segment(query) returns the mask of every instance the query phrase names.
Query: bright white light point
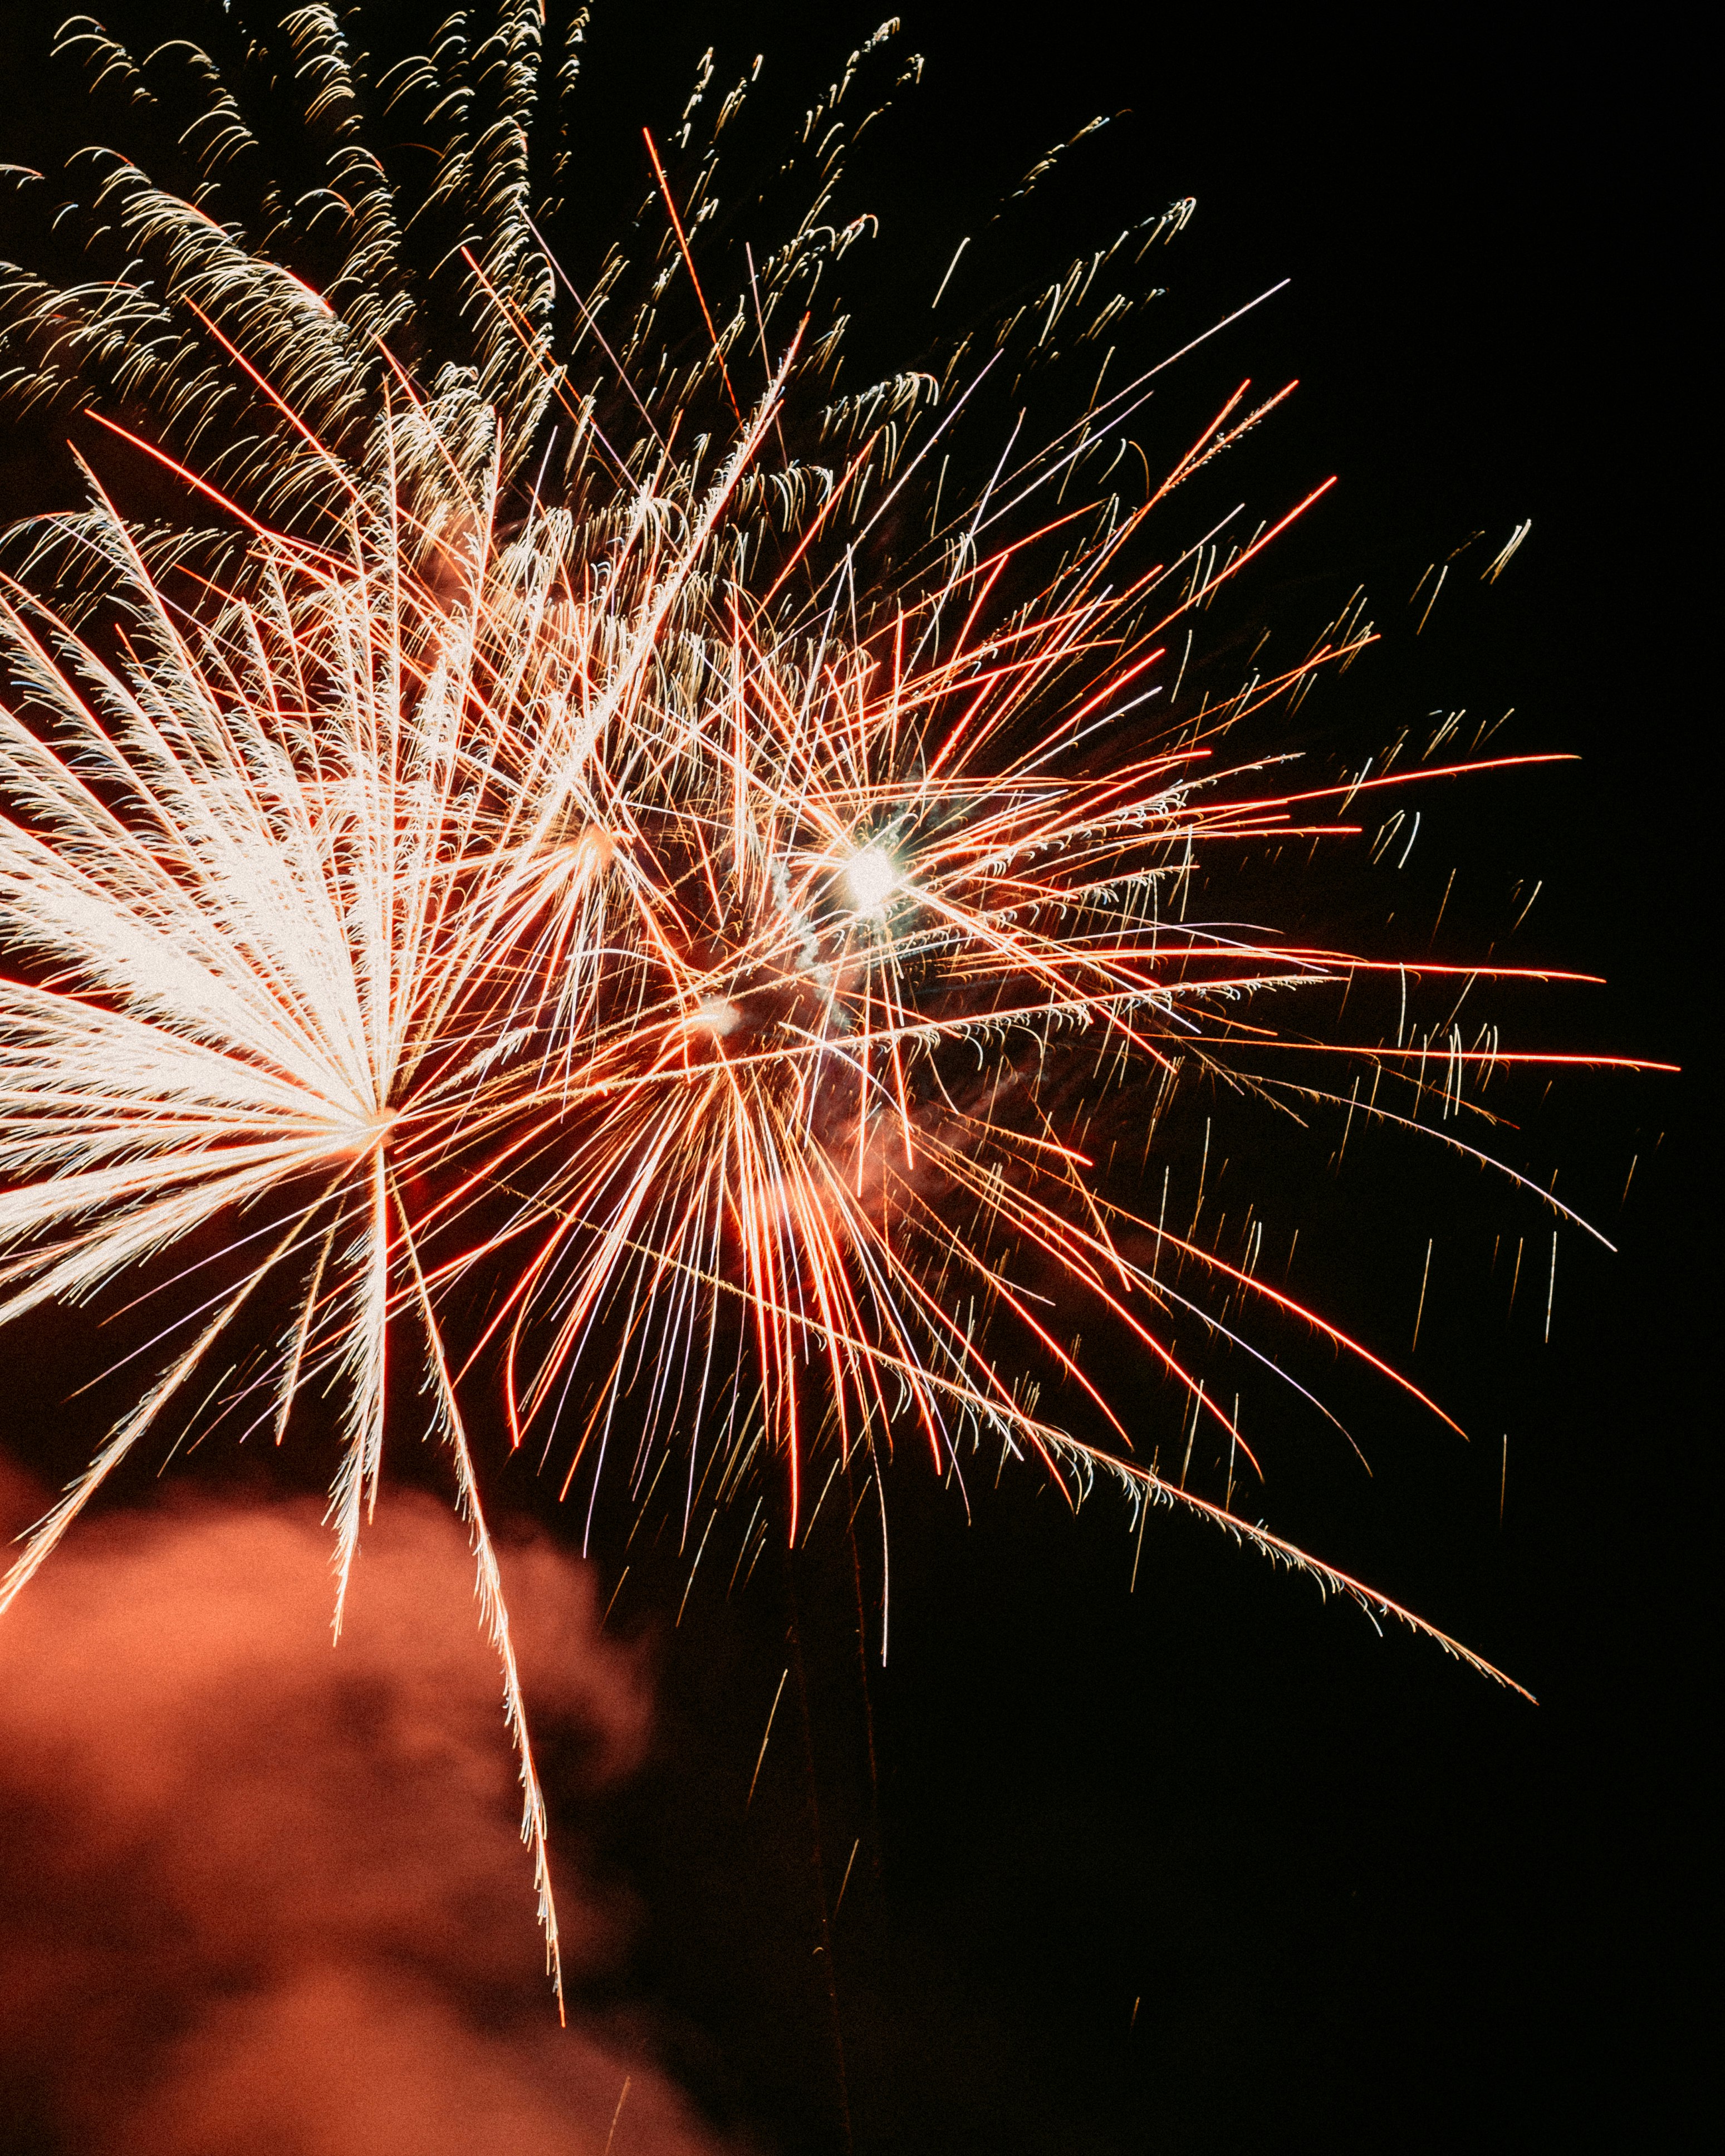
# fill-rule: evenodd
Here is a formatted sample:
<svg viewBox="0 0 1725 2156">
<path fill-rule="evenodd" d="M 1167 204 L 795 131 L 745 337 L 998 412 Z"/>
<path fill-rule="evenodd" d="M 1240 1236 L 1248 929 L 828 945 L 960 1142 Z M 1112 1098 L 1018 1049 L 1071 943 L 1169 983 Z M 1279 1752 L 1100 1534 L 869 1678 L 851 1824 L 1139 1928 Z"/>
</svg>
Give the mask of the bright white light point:
<svg viewBox="0 0 1725 2156">
<path fill-rule="evenodd" d="M 702 999 L 686 1022 L 691 1031 L 721 1038 L 732 1033 L 742 1021 L 742 1014 L 735 1005 L 722 998 L 708 997 Z"/>
<path fill-rule="evenodd" d="M 852 902 L 859 913 L 878 916 L 901 881 L 897 868 L 886 852 L 877 846 L 870 845 L 856 852 L 846 865 L 844 875 Z"/>
</svg>

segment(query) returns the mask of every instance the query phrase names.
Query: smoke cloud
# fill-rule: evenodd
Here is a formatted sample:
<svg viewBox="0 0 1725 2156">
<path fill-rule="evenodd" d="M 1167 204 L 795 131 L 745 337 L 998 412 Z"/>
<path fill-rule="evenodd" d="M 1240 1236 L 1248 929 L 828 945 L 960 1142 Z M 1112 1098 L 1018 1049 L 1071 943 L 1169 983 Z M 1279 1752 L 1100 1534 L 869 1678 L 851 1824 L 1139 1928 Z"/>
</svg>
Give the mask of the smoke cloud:
<svg viewBox="0 0 1725 2156">
<path fill-rule="evenodd" d="M 157 2156 L 711 2156 L 720 2143 L 624 2028 L 592 2015 L 558 2028 L 544 1971 L 495 1660 L 480 1632 L 464 1535 L 429 1499 L 393 1493 L 365 1547 L 341 1645 L 331 1648 L 328 1537 L 311 1507 L 203 1506 L 93 1523 L 60 1553 L 0 1625 L 0 2114 L 29 2122 L 4 2148 Z M 597 1792 L 639 1762 L 649 1734 L 649 1701 L 631 1656 L 598 1636 L 588 1576 L 542 1541 L 506 1554 L 505 1577 L 536 1727 L 562 1789 Z M 567 1831 L 553 1851 L 567 1966 L 578 1983 L 614 1965 L 628 1916 L 618 1897 L 582 1876 Z M 0 1462 L 0 1524 L 21 1525 L 41 1509 L 39 1494 Z"/>
</svg>

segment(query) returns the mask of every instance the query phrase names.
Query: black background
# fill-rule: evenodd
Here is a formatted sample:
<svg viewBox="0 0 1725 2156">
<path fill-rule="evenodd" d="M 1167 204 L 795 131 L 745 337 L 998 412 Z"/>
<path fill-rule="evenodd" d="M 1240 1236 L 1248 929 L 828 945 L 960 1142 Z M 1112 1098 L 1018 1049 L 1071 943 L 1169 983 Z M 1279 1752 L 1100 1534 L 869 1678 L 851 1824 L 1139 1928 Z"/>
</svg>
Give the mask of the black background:
<svg viewBox="0 0 1725 2156">
<path fill-rule="evenodd" d="M 1171 324 L 1201 319 L 1291 278 L 1214 371 L 1303 382 L 1250 484 L 1289 501 L 1334 470 L 1343 484 L 1256 594 L 1266 612 L 1327 578 L 1370 584 L 1394 643 L 1348 707 L 1372 739 L 1437 706 L 1517 707 L 1500 747 L 1574 749 L 1581 762 L 1438 808 L 1394 906 L 1424 941 L 1451 866 L 1458 866 L 1457 946 L 1507 937 L 1515 885 L 1545 886 L 1515 952 L 1609 978 L 1517 1014 L 1530 1039 L 1684 1063 L 1686 1076 L 1578 1075 L 1527 1094 L 1530 1151 L 1621 1247 L 1615 1259 L 1565 1239 L 1548 1348 L 1527 1300 L 1509 1325 L 1474 1173 L 1369 1147 L 1321 1194 L 1270 1168 L 1270 1190 L 1328 1252 L 1307 1286 L 1399 1351 L 1427 1236 L 1441 1253 L 1417 1369 L 1475 1431 L 1471 1450 L 1396 1427 L 1373 1501 L 1274 1489 L 1270 1515 L 1469 1640 L 1539 1695 L 1534 1708 L 1183 1521 L 1151 1519 L 1137 1570 L 1123 1512 L 1101 1496 L 1075 1519 L 1026 1472 L 964 1509 L 904 1464 L 896 1478 L 891 1660 L 869 1679 L 879 1789 L 871 1798 L 848 1555 L 822 1545 L 726 1602 L 708 1592 L 675 1632 L 648 1563 L 612 1620 L 650 1643 L 662 1714 L 656 1763 L 615 1817 L 608 1859 L 640 1895 L 644 1929 L 620 1989 L 654 2002 L 674 2064 L 716 2114 L 791 2151 L 858 2150 L 1104 2151 L 1279 2146 L 1670 2145 L 1713 1999 L 1703 1977 L 1701 1603 L 1712 1535 L 1699 1382 L 1706 1207 L 1694 1099 L 1703 996 L 1689 890 L 1709 781 L 1690 408 L 1702 399 L 1682 328 L 1697 308 L 1679 84 L 1697 63 L 1649 18 L 1630 51 L 1491 12 L 1133 15 L 1076 0 L 1031 18 L 948 4 L 910 14 L 904 41 L 928 54 L 916 157 L 870 177 L 886 261 L 942 254 L 942 235 L 1094 111 L 1123 112 L 1086 182 L 1133 213 L 1190 192 L 1198 218 L 1163 266 Z M 721 38 L 721 75 L 761 49 L 786 80 L 824 81 L 867 20 L 831 9 L 644 8 L 598 18 L 589 53 L 658 120 L 706 44 Z M 1534 531 L 1501 585 L 1440 609 L 1414 649 L 1404 600 L 1420 570 L 1483 528 L 1493 549 L 1524 516 Z M 853 1838 L 863 1845 L 833 1933 L 831 1991 L 814 1948 Z M 752 1804 L 742 1801 L 780 1670 L 793 1670 Z M 44 11 L 7 9 L 8 54 L 38 43 Z"/>
</svg>

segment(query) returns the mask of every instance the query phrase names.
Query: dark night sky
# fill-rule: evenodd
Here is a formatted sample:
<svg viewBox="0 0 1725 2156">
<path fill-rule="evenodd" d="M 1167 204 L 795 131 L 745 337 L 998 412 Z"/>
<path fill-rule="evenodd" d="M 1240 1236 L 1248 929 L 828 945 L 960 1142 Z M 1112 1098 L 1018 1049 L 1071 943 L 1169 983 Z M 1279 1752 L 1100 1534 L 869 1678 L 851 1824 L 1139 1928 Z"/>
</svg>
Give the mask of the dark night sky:
<svg viewBox="0 0 1725 2156">
<path fill-rule="evenodd" d="M 1686 1972 L 1698 1950 L 1702 1424 L 1693 1414 L 1701 1160 L 1691 1078 L 1580 1075 L 1524 1093 L 1529 1152 L 1621 1246 L 1615 1260 L 1565 1240 L 1549 1347 L 1483 1262 L 1491 1232 L 1531 1222 L 1481 1195 L 1477 1176 L 1373 1146 L 1317 1195 L 1260 1158 L 1273 1200 L 1312 1207 L 1312 1287 L 1404 1345 L 1426 1238 L 1440 1255 L 1416 1370 L 1476 1432 L 1469 1450 L 1395 1419 L 1369 1496 L 1327 1474 L 1271 1491 L 1268 1514 L 1461 1635 L 1540 1695 L 1534 1709 L 1183 1521 L 1150 1520 L 1136 1589 L 1123 1513 L 1101 1495 L 1075 1520 L 1025 1472 L 964 1512 L 905 1463 L 896 1478 L 892 1661 L 869 1680 L 879 1800 L 870 1797 L 848 1560 L 834 1544 L 670 1627 L 650 1560 L 614 1614 L 655 1670 L 660 1734 L 651 1764 L 605 1814 L 600 1861 L 636 1897 L 639 1930 L 613 1989 L 641 2005 L 670 2068 L 721 2121 L 784 2152 L 842 2148 L 834 1997 L 856 2150 L 1114 2153 L 1268 2146 L 1669 2145 L 1703 2023 Z M 1515 882 L 1546 886 L 1516 951 L 1609 978 L 1515 1014 L 1540 1042 L 1697 1063 L 1686 872 L 1702 784 L 1682 504 L 1681 146 L 1651 157 L 1656 59 L 1506 26 L 1502 13 L 1137 16 L 1074 0 L 1009 33 L 1001 10 L 944 4 L 907 13 L 905 40 L 929 55 L 921 166 L 873 176 L 886 247 L 916 250 L 1096 110 L 1122 110 L 1092 182 L 1130 209 L 1193 193 L 1199 216 L 1158 271 L 1179 321 L 1294 280 L 1205 379 L 1301 377 L 1293 412 L 1250 475 L 1266 502 L 1338 472 L 1338 494 L 1258 594 L 1267 613 L 1333 578 L 1370 584 L 1394 646 L 1343 707 L 1365 746 L 1437 706 L 1516 706 L 1512 746 L 1579 751 L 1579 764 L 1438 805 L 1404 885 L 1373 901 L 1424 942 L 1453 866 L 1457 950 L 1507 935 Z M 709 40 L 824 80 L 864 18 L 829 10 L 676 5 L 595 34 L 592 66 L 675 85 Z M 1414 648 L 1404 596 L 1427 562 L 1531 516 L 1533 534 L 1500 586 L 1458 602 Z M 741 1803 L 794 1623 L 808 1709 L 787 1693 L 752 1806 Z M 831 1994 L 816 1952 L 816 1846 L 829 1901 L 854 1838 L 864 1845 L 834 1934 Z M 53 10 L 6 8 L 13 53 Z"/>
</svg>

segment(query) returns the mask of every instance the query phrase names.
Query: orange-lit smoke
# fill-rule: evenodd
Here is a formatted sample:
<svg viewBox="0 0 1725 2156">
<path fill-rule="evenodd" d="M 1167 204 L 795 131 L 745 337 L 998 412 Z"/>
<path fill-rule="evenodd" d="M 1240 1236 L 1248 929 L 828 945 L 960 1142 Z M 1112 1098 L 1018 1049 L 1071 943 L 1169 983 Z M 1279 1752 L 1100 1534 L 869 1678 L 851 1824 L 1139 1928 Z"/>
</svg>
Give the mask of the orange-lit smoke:
<svg viewBox="0 0 1725 2156">
<path fill-rule="evenodd" d="M 560 2030 L 544 1984 L 543 1948 L 521 1865 L 515 1782 L 494 1659 L 475 1620 L 472 1562 L 459 1530 L 429 1502 L 398 1492 L 367 1542 L 341 1643 L 331 1646 L 327 1537 L 312 1508 L 191 1507 L 90 1525 L 12 1612 L 0 1657 L 0 2109 L 36 2124 L 44 2145 L 151 2156 L 708 2156 L 719 2144 L 625 2025 L 575 2014 Z M 589 1796 L 638 1762 L 648 1737 L 648 1702 L 631 1658 L 598 1637 L 588 1574 L 539 1542 L 505 1559 L 513 1613 L 540 1723 Z M 617 1896 L 571 1872 L 575 1835 L 559 1837 L 565 1965 L 575 1984 L 614 1962 L 624 1920 Z M 0 1461 L 0 1524 L 25 1525 L 41 1497 Z"/>
</svg>

